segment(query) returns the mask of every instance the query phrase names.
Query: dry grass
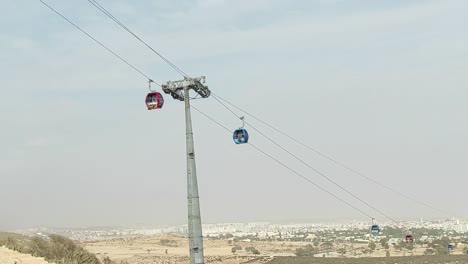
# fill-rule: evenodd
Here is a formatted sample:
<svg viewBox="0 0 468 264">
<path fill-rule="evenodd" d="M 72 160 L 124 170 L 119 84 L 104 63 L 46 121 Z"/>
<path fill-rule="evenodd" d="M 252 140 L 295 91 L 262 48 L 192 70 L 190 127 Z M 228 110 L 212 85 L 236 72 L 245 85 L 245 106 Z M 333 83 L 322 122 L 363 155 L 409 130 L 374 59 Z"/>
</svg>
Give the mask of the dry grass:
<svg viewBox="0 0 468 264">
<path fill-rule="evenodd" d="M 37 236 L 32 238 L 10 233 L 0 233 L 0 245 L 10 250 L 36 257 L 41 257 L 51 262 L 54 262 L 58 264 L 73 264 L 77 263 L 82 264 L 100 264 L 100 262 L 94 254 L 88 252 L 79 245 L 74 242 L 74 241 L 59 235 L 51 235 L 47 238 Z"/>
</svg>

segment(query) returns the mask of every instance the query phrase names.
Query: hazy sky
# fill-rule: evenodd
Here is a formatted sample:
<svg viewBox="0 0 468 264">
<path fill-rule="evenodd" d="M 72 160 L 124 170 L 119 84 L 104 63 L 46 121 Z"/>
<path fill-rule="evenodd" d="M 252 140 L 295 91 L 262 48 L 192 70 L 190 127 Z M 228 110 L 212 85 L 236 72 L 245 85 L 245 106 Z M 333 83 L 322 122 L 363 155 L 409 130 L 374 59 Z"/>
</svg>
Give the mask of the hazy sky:
<svg viewBox="0 0 468 264">
<path fill-rule="evenodd" d="M 102 4 L 159 51 L 192 76 L 205 75 L 212 91 L 372 178 L 437 207 L 466 217 L 468 142 L 468 33 L 467 0 L 427 1 L 253 0 L 231 1 L 215 0 L 141 1 L 101 0 Z M 185 136 L 183 104 L 167 96 L 163 110 L 149 112 L 143 103 L 148 87 L 145 79 L 53 13 L 38 1 L 4 1 L 0 10 L 0 123 L 0 230 L 42 225 L 56 227 L 141 224 L 186 224 L 186 179 Z M 235 145 L 230 134 L 193 110 L 195 142 L 203 222 L 307 220 L 367 218 L 304 181 L 247 145 Z M 158 82 L 180 79 L 179 75 L 85 0 L 70 1 L 48 0 L 52 5 Z M 246 119 L 315 167 L 394 218 L 451 217 L 430 210 L 367 182 L 255 122 Z M 378 214 L 360 204 L 275 147 L 247 126 L 253 143 L 356 206 L 379 218 Z M 242 124 L 211 97 L 192 103 L 233 130 Z"/>
</svg>

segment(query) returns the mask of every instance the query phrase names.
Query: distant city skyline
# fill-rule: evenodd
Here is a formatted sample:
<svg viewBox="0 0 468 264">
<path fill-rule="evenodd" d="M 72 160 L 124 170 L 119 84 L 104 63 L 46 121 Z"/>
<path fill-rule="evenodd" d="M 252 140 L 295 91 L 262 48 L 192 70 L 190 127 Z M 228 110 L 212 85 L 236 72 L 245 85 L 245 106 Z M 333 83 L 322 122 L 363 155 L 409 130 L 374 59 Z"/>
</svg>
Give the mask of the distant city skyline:
<svg viewBox="0 0 468 264">
<path fill-rule="evenodd" d="M 306 224 L 323 225 L 327 226 L 332 225 L 347 225 L 352 224 L 371 225 L 371 221 L 363 219 L 350 219 L 320 220 L 303 219 L 301 220 L 297 219 L 295 220 L 274 221 L 256 221 L 234 222 L 202 222 L 203 226 L 230 225 L 265 224 L 274 226 L 279 225 L 299 225 Z M 187 226 L 187 223 L 173 223 L 172 224 L 166 223 L 159 224 L 149 223 L 137 223 L 125 225 L 79 226 L 33 226 L 17 229 L 5 230 L 8 231 L 18 231 L 30 229 L 40 229 L 44 228 L 59 229 L 90 229 L 113 228 L 137 229 L 140 228 L 158 228 L 180 226 Z M 468 219 L 464 218 L 464 219 L 457 218 L 451 217 L 453 218 L 430 218 L 410 219 L 400 220 L 398 224 L 391 221 L 378 221 L 378 223 L 383 226 L 394 226 L 399 224 L 437 222 L 435 223 L 452 222 L 459 224 L 464 224 L 468 226 Z"/>
<path fill-rule="evenodd" d="M 222 235 L 230 234 L 236 237 L 242 237 L 255 234 L 264 239 L 268 234 L 281 237 L 281 235 L 292 234 L 330 230 L 342 231 L 363 230 L 369 229 L 370 224 L 362 221 L 351 221 L 353 222 L 331 223 L 312 223 L 308 222 L 283 224 L 266 222 L 224 223 L 203 224 L 203 233 L 204 237 L 218 237 Z M 170 234 L 187 235 L 188 227 L 186 223 L 182 225 L 168 225 L 154 226 L 146 225 L 95 227 L 65 228 L 50 228 L 44 227 L 32 228 L 21 230 L 14 231 L 29 236 L 36 235 L 59 234 L 75 239 L 92 239 L 100 237 L 120 237 L 140 235 L 147 236 Z M 451 220 L 440 220 L 436 221 L 406 221 L 399 223 L 409 228 L 409 230 L 421 228 L 439 230 L 445 230 L 446 232 L 455 231 L 459 233 L 468 235 L 468 220 L 457 221 Z M 388 227 L 394 228 L 399 226 L 394 223 L 380 223 L 382 229 L 381 236 L 384 237 Z"/>
</svg>

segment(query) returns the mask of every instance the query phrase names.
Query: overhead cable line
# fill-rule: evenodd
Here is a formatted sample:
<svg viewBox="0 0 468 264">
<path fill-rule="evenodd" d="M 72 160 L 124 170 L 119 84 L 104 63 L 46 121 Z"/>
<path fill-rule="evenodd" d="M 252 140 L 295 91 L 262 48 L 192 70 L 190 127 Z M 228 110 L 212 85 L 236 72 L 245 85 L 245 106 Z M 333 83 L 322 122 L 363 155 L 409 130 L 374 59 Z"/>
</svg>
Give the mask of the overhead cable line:
<svg viewBox="0 0 468 264">
<path fill-rule="evenodd" d="M 189 78 L 191 77 L 187 74 L 157 51 L 144 41 L 132 31 L 113 15 L 104 7 L 95 0 L 88 0 L 89 4 L 90 3 L 104 14 L 129 33 L 142 43 L 162 59 L 170 66 L 185 77 Z M 332 180 L 328 177 L 311 166 L 275 142 L 270 138 L 263 134 L 266 137 L 271 141 L 294 157 L 307 166 L 329 181 L 366 205 L 392 221 L 397 222 L 393 219 L 373 206 L 363 200 L 357 196 L 350 192 L 340 185 Z M 222 104 L 237 117 L 239 117 L 235 113 L 214 96 L 215 99 Z M 254 128 L 256 130 L 261 133 L 261 132 Z"/>
<path fill-rule="evenodd" d="M 374 206 L 364 200 L 330 178 L 320 171 L 313 167 L 302 159 L 297 156 L 265 134 L 244 120 L 243 122 L 251 127 L 261 135 L 278 147 L 303 164 L 331 183 L 339 188 L 359 201 L 380 214 L 390 220 L 398 224 L 398 221 L 397 221 Z M 240 118 L 236 113 L 225 104 L 217 98 L 217 96 L 212 94 L 213 98 L 219 102 L 222 105 L 229 111 L 238 118 Z"/>
<path fill-rule="evenodd" d="M 183 71 L 179 68 L 173 63 L 159 52 L 157 51 L 146 42 L 143 40 L 114 16 L 105 8 L 95 0 L 88 0 L 89 4 L 90 3 L 99 10 L 121 27 L 133 36 L 142 43 L 154 53 L 157 55 L 170 66 L 180 74 L 187 78 L 191 79 L 190 76 Z"/>
<path fill-rule="evenodd" d="M 217 96 L 216 97 L 221 100 L 233 107 L 244 113 L 263 124 L 277 132 L 286 137 L 319 155 L 340 166 L 360 177 L 394 193 L 398 195 L 416 203 L 420 205 L 447 215 L 449 215 L 449 213 L 417 199 L 413 197 L 407 195 L 395 189 L 377 181 L 373 179 L 337 160 L 312 147 L 282 131 L 243 109 L 230 102 L 216 94 L 212 93 L 213 97 Z"/>
<path fill-rule="evenodd" d="M 222 100 L 234 107 L 245 113 L 276 131 L 285 136 L 320 155 L 337 164 L 366 179 L 381 187 L 389 190 L 408 199 L 427 207 L 440 212 L 447 213 L 423 202 L 419 201 L 396 190 L 372 179 L 336 160 L 322 153 L 300 141 L 279 130 L 253 115 L 229 102 L 221 97 L 217 96 Z M 186 78 L 191 79 L 191 77 L 160 53 L 153 48 L 132 31 L 100 4 L 94 0 L 88 0 L 90 3 L 121 27 L 137 39 L 157 55 L 171 67 Z M 68 22 L 74 26 L 107 50 L 145 77 L 151 81 L 153 80 L 131 64 L 104 45 L 79 27 L 43 1 L 39 0 L 44 4 Z M 190 99 L 196 99 L 195 97 Z M 156 84 L 160 86 L 157 82 Z M 390 218 L 391 220 L 396 221 Z"/>
<path fill-rule="evenodd" d="M 270 154 L 256 146 L 250 143 L 247 144 L 249 145 L 261 153 L 274 161 L 293 173 L 309 183 L 313 185 L 323 191 L 355 210 L 368 217 L 372 219 L 376 219 L 374 217 L 353 205 L 342 198 L 338 196 L 317 184 L 302 174 L 293 169 L 292 168 Z M 191 107 L 204 116 L 226 130 L 230 133 L 231 133 L 230 129 L 220 123 L 213 118 L 203 112 L 197 108 L 193 106 L 191 106 Z"/>
<path fill-rule="evenodd" d="M 431 209 L 445 214 L 450 214 L 443 210 L 439 209 L 424 202 L 420 201 L 413 197 L 407 195 L 395 189 L 385 185 L 365 175 L 337 160 L 321 152 L 314 148 L 309 146 L 301 141 L 274 127 L 266 122 L 235 105 L 224 99 L 218 96 L 219 98 L 237 109 L 245 113 L 260 122 L 297 143 L 321 156 L 338 165 L 359 176 L 364 179 L 405 198 L 418 204 Z M 148 44 L 139 37 L 133 32 L 114 16 L 106 9 L 95 0 L 87 0 L 107 16 L 124 29 L 131 34 L 150 49 L 174 69 L 179 73 L 185 77 L 190 79 L 192 78 L 160 53 L 155 50 Z M 217 96 L 216 94 L 212 93 L 215 96 Z"/>
<path fill-rule="evenodd" d="M 360 209 L 347 202 L 343 199 L 322 187 L 312 181 L 293 169 L 259 148 L 252 144 L 249 144 L 257 150 L 281 165 L 308 182 L 342 202 L 361 213 L 372 219 L 373 217 Z M 150 82 L 155 82 L 140 70 L 131 64 L 109 48 L 88 33 L 69 19 L 56 10 L 52 7 L 43 1 L 41 0 L 39 1 L 42 3 L 80 31 L 87 36 L 118 58 L 123 62 L 148 79 Z M 225 129 L 230 132 L 230 130 L 204 113 L 193 106 L 194 109 L 207 117 Z M 189 76 L 185 74 L 185 72 L 184 75 Z"/>
<path fill-rule="evenodd" d="M 126 60 L 120 56 L 112 50 L 92 36 L 76 24 L 66 17 L 49 5 L 42 0 L 38 0 L 66 21 L 79 30 L 88 37 L 105 49 L 116 57 L 139 73 L 146 78 L 151 82 L 155 83 L 155 84 L 159 86 L 161 85 L 155 82 L 151 79 L 151 78 Z"/>
</svg>

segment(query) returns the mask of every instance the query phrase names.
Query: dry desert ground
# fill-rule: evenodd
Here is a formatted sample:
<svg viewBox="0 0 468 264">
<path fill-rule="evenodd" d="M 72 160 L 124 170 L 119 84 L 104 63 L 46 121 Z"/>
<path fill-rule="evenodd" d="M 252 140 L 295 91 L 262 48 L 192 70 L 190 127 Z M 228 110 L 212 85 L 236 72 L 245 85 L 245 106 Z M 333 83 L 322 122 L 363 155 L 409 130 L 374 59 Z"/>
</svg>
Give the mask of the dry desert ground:
<svg viewBox="0 0 468 264">
<path fill-rule="evenodd" d="M 26 254 L 22 254 L 16 251 L 11 250 L 4 247 L 0 247 L 0 264 L 45 264 L 49 263 L 42 258 L 33 257 L 30 255 Z"/>
<path fill-rule="evenodd" d="M 188 263 L 188 243 L 187 238 L 172 236 L 157 236 L 153 237 L 121 238 L 82 242 L 82 245 L 89 251 L 96 254 L 101 258 L 108 256 L 119 263 L 122 261 L 126 261 L 131 264 L 139 264 L 152 263 L 156 264 L 177 263 Z M 204 239 L 206 263 L 264 263 L 272 261 L 274 259 L 287 261 L 284 263 L 296 263 L 291 259 L 298 259 L 294 253 L 295 249 L 311 243 L 305 242 L 266 242 L 261 241 L 249 242 L 234 242 L 226 240 L 220 240 Z M 372 263 L 380 257 L 385 260 L 386 252 L 379 244 L 377 249 L 370 254 L 363 254 L 361 250 L 367 248 L 367 244 L 337 244 L 334 248 L 347 247 L 347 252 L 344 256 L 348 258 L 359 259 L 363 263 L 368 260 Z M 411 257 L 421 256 L 427 248 L 418 245 L 411 251 L 396 251 L 391 247 L 389 250 L 392 257 L 405 256 L 407 260 Z M 230 252 L 234 245 L 240 246 L 244 249 L 247 247 L 255 247 L 260 253 L 258 256 L 244 250 L 240 250 L 235 253 Z M 327 257 L 337 257 L 335 261 L 341 256 L 335 252 L 326 253 L 322 252 L 316 255 L 315 259 L 326 259 L 333 260 Z M 456 262 L 468 264 L 468 256 L 461 256 L 461 249 L 457 249 L 454 253 L 467 262 Z M 430 259 L 436 259 L 436 256 L 429 256 Z M 405 263 L 397 261 L 391 263 Z M 323 262 L 326 263 L 335 263 L 333 262 Z M 420 262 L 423 263 L 432 263 L 430 262 Z M 325 258 L 321 257 L 325 254 Z"/>
</svg>

